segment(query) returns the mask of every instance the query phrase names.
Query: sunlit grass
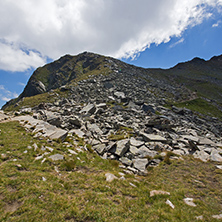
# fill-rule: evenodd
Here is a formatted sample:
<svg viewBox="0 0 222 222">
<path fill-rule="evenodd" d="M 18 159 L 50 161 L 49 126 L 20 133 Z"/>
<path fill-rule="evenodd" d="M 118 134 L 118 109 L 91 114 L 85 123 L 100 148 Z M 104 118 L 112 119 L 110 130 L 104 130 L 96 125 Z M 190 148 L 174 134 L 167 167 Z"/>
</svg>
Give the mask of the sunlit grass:
<svg viewBox="0 0 222 222">
<path fill-rule="evenodd" d="M 203 163 L 190 157 L 184 157 L 184 160 L 172 160 L 170 165 L 163 162 L 157 167 L 148 169 L 148 175 L 145 177 L 126 174 L 124 179 L 117 179 L 111 182 L 107 182 L 105 176 L 107 172 L 114 174 L 117 178 L 121 178 L 119 172 L 124 172 L 116 161 L 104 160 L 94 152 L 83 151 L 74 156 L 70 154 L 65 144 L 55 142 L 49 143 L 45 140 L 35 139 L 16 122 L 0 123 L 1 134 L 0 139 L 0 221 L 121 221 L 195 221 L 195 216 L 203 215 L 205 221 L 213 221 L 212 214 L 221 214 L 222 190 L 222 174 L 216 168 L 213 162 Z M 46 160 L 42 162 L 43 159 L 35 160 L 36 157 L 46 152 L 42 147 L 48 146 L 54 149 L 52 153 L 45 156 Z M 150 191 L 154 189 L 157 190 L 164 190 L 170 192 L 170 196 L 163 195 L 150 197 Z M 193 197 L 198 207 L 191 207 L 184 204 L 183 197 Z M 53 161 L 47 157 L 57 153 L 64 155 L 64 160 L 57 161 Z M 175 206 L 173 210 L 165 203 L 168 198 Z M 33 145 L 35 143 L 39 146 L 34 152 Z M 75 150 L 77 148 L 74 144 L 70 149 Z M 28 150 L 28 146 L 33 147 Z"/>
</svg>

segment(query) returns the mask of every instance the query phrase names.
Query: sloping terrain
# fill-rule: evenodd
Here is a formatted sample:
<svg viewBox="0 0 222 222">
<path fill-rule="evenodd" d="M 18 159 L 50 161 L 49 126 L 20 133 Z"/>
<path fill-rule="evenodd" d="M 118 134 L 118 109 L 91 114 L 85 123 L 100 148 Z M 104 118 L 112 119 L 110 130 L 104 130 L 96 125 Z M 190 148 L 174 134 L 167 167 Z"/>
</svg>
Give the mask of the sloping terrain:
<svg viewBox="0 0 222 222">
<path fill-rule="evenodd" d="M 67 55 L 54 62 L 39 68 L 34 72 L 23 92 L 18 98 L 7 103 L 2 109 L 14 109 L 26 105 L 26 103 L 21 99 L 29 100 L 25 98 L 41 94 L 46 94 L 36 100 L 44 102 L 48 100 L 48 94 L 54 90 L 59 94 L 65 90 L 69 91 L 68 95 L 64 95 L 67 97 L 72 94 L 75 95 L 77 88 L 77 83 L 84 87 L 85 82 L 95 83 L 95 76 L 101 83 L 101 90 L 97 83 L 93 85 L 96 87 L 90 87 L 90 93 L 93 96 L 88 96 L 89 102 L 94 96 L 98 94 L 98 90 L 105 93 L 108 90 L 115 88 L 124 92 L 127 97 L 137 100 L 154 103 L 164 99 L 161 103 L 165 103 L 164 101 L 179 101 L 188 100 L 196 96 L 195 94 L 186 88 L 175 82 L 173 82 L 169 76 L 165 76 L 148 69 L 145 69 L 129 65 L 113 58 L 101 56 L 96 54 L 86 52 L 75 56 L 71 56 Z M 87 99 L 80 94 L 78 99 L 86 102 Z M 27 105 L 36 105 L 35 103 Z M 19 101 L 22 104 L 18 104 Z"/>
<path fill-rule="evenodd" d="M 221 217 L 221 208 L 222 196 L 221 192 L 222 148 L 222 116 L 220 98 L 213 93 L 206 96 L 198 89 L 194 90 L 189 82 L 204 81 L 210 87 L 216 82 L 220 92 L 220 56 L 208 61 L 197 59 L 177 66 L 169 70 L 153 69 L 144 69 L 127 64 L 115 59 L 86 52 L 76 56 L 67 55 L 54 62 L 39 68 L 33 74 L 23 92 L 18 98 L 7 103 L 0 114 L 0 167 L 2 187 L 0 187 L 1 210 L 0 214 L 3 221 L 59 221 L 192 221 L 202 218 L 206 221 L 214 221 Z"/>
<path fill-rule="evenodd" d="M 0 220 L 9 222 L 16 221 L 105 221 L 173 221 L 195 221 L 199 218 L 203 218 L 203 221 L 218 221 L 220 217 L 222 204 L 222 169 L 213 162 L 206 163 L 195 160 L 190 156 L 163 162 L 157 167 L 149 169 L 148 176 L 141 176 L 130 174 L 124 168 L 120 168 L 118 162 L 103 159 L 95 153 L 86 151 L 84 142 L 80 139 L 68 140 L 64 143 L 35 138 L 17 122 L 0 123 Z M 191 207 L 185 203 L 186 198 L 193 198 Z"/>
<path fill-rule="evenodd" d="M 198 94 L 207 98 L 215 101 L 221 104 L 222 102 L 222 55 L 220 56 L 216 56 L 207 61 L 199 58 L 195 58 L 189 62 L 181 63 L 170 69 L 165 71 L 164 75 L 169 75 L 177 82 L 187 87 L 192 90 L 197 92 Z"/>
</svg>

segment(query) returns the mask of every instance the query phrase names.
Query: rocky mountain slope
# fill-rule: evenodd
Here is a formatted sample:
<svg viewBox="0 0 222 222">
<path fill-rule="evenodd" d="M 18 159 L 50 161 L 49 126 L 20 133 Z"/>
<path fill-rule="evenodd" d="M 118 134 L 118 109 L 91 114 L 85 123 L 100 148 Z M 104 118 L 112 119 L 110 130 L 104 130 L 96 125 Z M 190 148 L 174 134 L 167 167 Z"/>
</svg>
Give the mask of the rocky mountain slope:
<svg viewBox="0 0 222 222">
<path fill-rule="evenodd" d="M 115 59 L 86 52 L 75 57 L 67 55 L 57 61 L 40 68 L 35 71 L 21 95 L 16 99 L 6 104 L 3 109 L 8 110 L 19 109 L 16 115 L 32 113 L 34 117 L 20 117 L 20 121 L 26 121 L 26 128 L 32 131 L 38 137 L 48 137 L 52 139 L 59 139 L 63 141 L 68 135 L 75 141 L 75 136 L 82 138 L 88 144 L 88 148 L 92 149 L 104 158 L 119 160 L 125 168 L 136 173 L 145 174 L 147 166 L 154 166 L 159 164 L 169 152 L 173 155 L 186 155 L 191 154 L 204 161 L 222 161 L 222 143 L 221 138 L 222 126 L 219 100 L 214 100 L 217 107 L 204 98 L 198 98 L 200 91 L 195 92 L 185 86 L 190 81 L 203 81 L 195 78 L 201 78 L 210 85 L 215 81 L 220 86 L 221 57 L 216 57 L 206 62 L 200 59 L 195 59 L 188 63 L 180 64 L 169 70 L 144 69 L 127 64 Z M 191 106 L 194 110 L 178 107 L 184 103 Z M 181 77 L 190 80 L 181 84 Z M 198 71 L 203 71 L 203 75 L 193 75 Z M 212 78 L 213 74 L 218 76 L 218 82 Z M 218 118 L 213 115 L 217 109 Z M 196 112 L 195 108 L 203 112 Z M 211 72 L 208 76 L 207 69 Z"/>
<path fill-rule="evenodd" d="M 170 76 L 164 75 L 157 71 L 150 69 L 145 69 L 133 66 L 112 58 L 86 52 L 75 56 L 67 55 L 54 62 L 39 68 L 34 72 L 24 90 L 18 99 L 13 100 L 6 104 L 2 109 L 7 109 L 10 105 L 14 105 L 19 102 L 23 98 L 34 96 L 40 94 L 49 93 L 56 89 L 57 93 L 67 90 L 69 95 L 75 96 L 83 102 L 87 102 L 91 100 L 97 100 L 102 99 L 108 100 L 108 96 L 113 94 L 110 90 L 123 91 L 127 98 L 131 98 L 133 101 L 156 102 L 164 104 L 168 101 L 181 101 L 190 99 L 195 97 L 195 93 L 182 86 L 180 83 L 178 85 Z M 19 106 L 26 105 L 24 103 Z M 40 99 L 43 100 L 44 96 Z"/>
<path fill-rule="evenodd" d="M 104 97 L 111 93 L 106 93 L 111 89 L 123 91 L 127 97 L 135 101 L 142 101 L 150 103 L 158 103 L 165 104 L 175 102 L 190 100 L 200 96 L 210 100 L 221 109 L 222 95 L 222 56 L 214 57 L 208 61 L 199 58 L 195 58 L 191 61 L 179 64 L 172 68 L 167 70 L 159 69 L 146 69 L 133 66 L 112 58 L 86 52 L 75 56 L 65 55 L 58 60 L 37 69 L 33 74 L 23 92 L 18 98 L 11 101 L 6 104 L 3 109 L 9 108 L 14 109 L 12 106 L 17 106 L 22 99 L 40 94 L 49 93 L 54 90 L 58 93 L 66 90 L 73 95 L 77 93 L 79 100 L 85 101 L 95 99 L 109 99 Z M 83 93 L 78 93 L 78 89 L 77 84 L 86 88 Z M 37 97 L 44 102 L 45 96 Z M 19 107 L 26 105 L 24 102 Z M 87 95 L 90 90 L 90 96 Z M 98 89 L 102 94 L 98 93 Z"/>
</svg>

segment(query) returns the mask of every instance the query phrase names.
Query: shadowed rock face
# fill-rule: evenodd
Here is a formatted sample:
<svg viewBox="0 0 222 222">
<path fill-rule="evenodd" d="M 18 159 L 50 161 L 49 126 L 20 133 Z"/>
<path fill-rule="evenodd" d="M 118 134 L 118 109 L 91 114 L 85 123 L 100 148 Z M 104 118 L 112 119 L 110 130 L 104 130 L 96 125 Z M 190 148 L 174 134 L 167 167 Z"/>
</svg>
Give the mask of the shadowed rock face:
<svg viewBox="0 0 222 222">
<path fill-rule="evenodd" d="M 44 84 L 40 81 L 32 79 L 31 79 L 25 88 L 24 92 L 21 95 L 21 97 L 27 97 L 34 96 L 38 94 L 40 94 L 46 92 L 46 88 Z"/>
</svg>

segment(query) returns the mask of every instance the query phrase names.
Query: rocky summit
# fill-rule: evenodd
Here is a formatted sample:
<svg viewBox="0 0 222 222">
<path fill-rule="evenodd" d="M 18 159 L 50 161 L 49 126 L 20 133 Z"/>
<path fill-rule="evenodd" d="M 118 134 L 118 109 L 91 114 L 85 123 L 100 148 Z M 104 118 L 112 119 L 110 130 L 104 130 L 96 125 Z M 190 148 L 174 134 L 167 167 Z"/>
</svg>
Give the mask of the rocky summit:
<svg viewBox="0 0 222 222">
<path fill-rule="evenodd" d="M 3 108 L 6 113 L 23 124 L 25 128 L 33 133 L 34 137 L 65 141 L 67 138 L 75 142 L 82 138 L 86 144 L 82 149 L 86 151 L 95 152 L 105 159 L 118 160 L 125 172 L 146 175 L 148 167 L 153 167 L 164 161 L 169 161 L 175 159 L 182 159 L 184 155 L 191 155 L 205 162 L 209 161 L 222 162 L 222 114 L 221 110 L 222 94 L 222 57 L 218 56 L 206 61 L 197 58 L 189 62 L 179 64 L 170 70 L 152 69 L 145 69 L 133 66 L 112 58 L 86 52 L 76 56 L 67 55 L 54 62 L 39 68 L 34 72 L 24 90 L 19 97 L 8 102 Z M 52 158 L 62 158 L 60 155 Z"/>
</svg>

